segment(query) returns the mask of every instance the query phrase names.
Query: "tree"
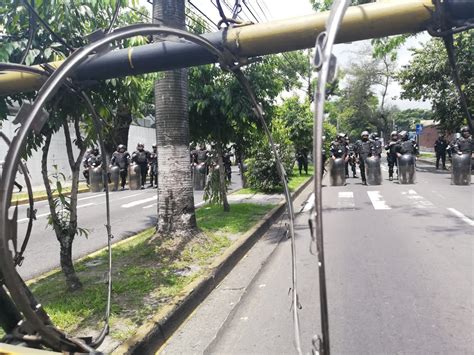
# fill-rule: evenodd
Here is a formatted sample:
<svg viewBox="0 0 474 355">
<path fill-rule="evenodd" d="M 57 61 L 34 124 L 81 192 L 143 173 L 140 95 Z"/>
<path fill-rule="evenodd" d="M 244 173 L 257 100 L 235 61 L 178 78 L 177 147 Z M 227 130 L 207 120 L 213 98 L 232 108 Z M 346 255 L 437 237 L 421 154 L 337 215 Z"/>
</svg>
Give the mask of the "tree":
<svg viewBox="0 0 474 355">
<path fill-rule="evenodd" d="M 329 10 L 333 2 L 333 0 L 309 0 L 314 10 L 319 11 L 325 11 Z M 372 0 L 353 0 L 352 2 L 352 6 L 357 5 L 358 5 L 369 3 L 374 1 Z"/>
<path fill-rule="evenodd" d="M 162 73 L 162 77 L 155 83 L 156 130 L 159 174 L 158 179 L 158 205 L 157 209 L 158 215 L 157 230 L 159 234 L 187 237 L 197 232 L 197 228 L 194 205 L 193 187 L 191 177 L 191 171 L 189 165 L 189 142 L 188 97 L 188 69 L 178 69 Z M 163 24 L 172 27 L 185 29 L 185 0 L 153 0 L 153 16 L 155 20 L 163 18 Z"/>
<path fill-rule="evenodd" d="M 461 105 L 460 100 L 452 79 L 451 71 L 443 41 L 437 38 L 433 38 L 421 49 L 412 50 L 413 54 L 411 62 L 397 74 L 403 90 L 401 97 L 405 99 L 431 101 L 433 114 L 433 118 L 441 129 L 449 133 L 457 130 L 461 125 L 466 124 L 467 119 Z M 467 99 L 469 112 L 473 112 L 474 106 L 472 98 L 474 94 L 473 66 L 474 56 L 472 49 L 472 45 L 474 41 L 474 29 L 454 36 L 454 42 L 460 79 Z"/>
<path fill-rule="evenodd" d="M 84 105 L 78 104 L 79 98 L 65 90 L 60 90 L 48 107 L 50 117 L 42 129 L 40 135 L 30 135 L 28 142 L 28 151 L 37 150 L 42 146 L 42 173 L 51 214 L 50 222 L 60 245 L 60 263 L 69 289 L 73 290 L 81 288 L 81 284 L 75 272 L 72 260 L 72 247 L 75 236 L 81 231 L 77 224 L 77 198 L 79 174 L 82 158 L 87 147 L 91 145 L 96 138 L 91 119 Z M 84 1 L 80 3 L 60 1 L 36 1 L 35 9 L 41 18 L 48 22 L 52 32 L 34 20 L 28 9 L 14 1 L 0 7 L 0 26 L 7 34 L 6 40 L 0 47 L 0 61 L 23 63 L 28 65 L 47 62 L 64 58 L 75 48 L 81 47 L 87 43 L 86 35 L 100 28 L 106 29 L 110 26 L 116 1 Z M 90 89 L 94 105 L 106 121 L 107 136 L 114 137 L 123 140 L 128 134 L 131 112 L 138 107 L 137 103 L 144 94 L 143 84 L 140 78 L 107 80 L 94 86 Z M 51 138 L 61 127 L 64 131 L 66 147 L 72 178 L 71 195 L 58 200 L 53 197 L 53 190 L 60 190 L 61 186 L 51 187 L 47 161 Z M 124 10 L 124 6 L 133 5 L 137 1 L 120 0 L 121 11 L 114 26 L 140 22 L 142 18 L 137 12 Z M 33 93 L 0 98 L 0 119 L 6 119 L 7 105 L 20 104 L 35 97 Z M 120 47 L 144 43 L 146 39 L 138 37 L 116 45 Z M 73 143 L 79 152 L 75 157 L 72 150 Z M 121 133 L 116 133 L 117 126 Z"/>
</svg>

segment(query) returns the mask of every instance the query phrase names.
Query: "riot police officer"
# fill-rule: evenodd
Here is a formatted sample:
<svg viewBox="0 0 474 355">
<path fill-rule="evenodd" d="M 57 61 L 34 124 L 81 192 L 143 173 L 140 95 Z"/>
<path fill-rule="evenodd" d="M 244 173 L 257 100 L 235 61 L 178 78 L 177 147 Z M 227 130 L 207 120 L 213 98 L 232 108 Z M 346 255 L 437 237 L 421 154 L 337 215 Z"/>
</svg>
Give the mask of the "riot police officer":
<svg viewBox="0 0 474 355">
<path fill-rule="evenodd" d="M 336 140 L 331 143 L 330 150 L 331 158 L 334 159 L 338 158 L 342 158 L 347 161 L 348 150 L 348 146 L 347 148 L 345 137 L 346 136 L 344 133 L 340 133 L 336 136 Z"/>
<path fill-rule="evenodd" d="M 448 143 L 445 139 L 444 135 L 440 134 L 435 142 L 434 147 L 434 148 L 436 155 L 436 169 L 439 169 L 439 165 L 440 159 L 442 162 L 442 167 L 445 171 L 446 169 L 446 155 L 447 151 Z"/>
<path fill-rule="evenodd" d="M 116 151 L 112 155 L 110 163 L 111 167 L 117 166 L 120 170 L 119 171 L 121 189 L 124 190 L 126 182 L 128 167 L 130 160 L 130 154 L 126 150 L 126 146 L 122 144 L 119 144 Z"/>
<path fill-rule="evenodd" d="M 384 147 L 387 152 L 387 160 L 389 171 L 389 181 L 393 181 L 394 166 L 398 166 L 397 163 L 397 159 L 396 148 L 398 144 L 398 140 L 399 140 L 398 134 L 395 130 L 391 132 L 390 140 Z M 398 174 L 398 169 L 397 171 L 397 176 Z"/>
<path fill-rule="evenodd" d="M 369 132 L 364 130 L 361 134 L 361 139 L 357 141 L 355 147 L 355 151 L 359 165 L 360 172 L 363 185 L 367 185 L 365 170 L 365 160 L 373 155 L 374 148 L 373 143 L 369 138 Z"/>
<path fill-rule="evenodd" d="M 225 151 L 223 155 L 223 161 L 225 172 L 226 177 L 227 181 L 231 182 L 232 170 L 232 163 L 231 158 L 233 155 L 233 154 L 230 150 Z"/>
<path fill-rule="evenodd" d="M 407 154 L 418 155 L 418 147 L 416 143 L 412 140 L 409 139 L 407 131 L 403 131 L 399 133 L 400 139 L 397 145 L 395 150 L 396 150 L 397 157 L 399 157 L 404 154 Z"/>
<path fill-rule="evenodd" d="M 302 175 L 302 171 L 304 170 L 306 176 L 308 173 L 308 152 L 306 148 L 302 148 L 297 151 L 296 158 L 298 166 L 299 174 L 300 175 Z"/>
<path fill-rule="evenodd" d="M 345 139 L 348 153 L 348 159 L 346 163 L 345 169 L 346 173 L 346 178 L 350 177 L 349 176 L 349 166 L 351 167 L 352 175 L 353 173 L 353 178 L 357 178 L 356 171 L 356 159 L 355 155 L 354 146 L 350 141 L 349 137 L 346 135 Z"/>
<path fill-rule="evenodd" d="M 138 143 L 137 146 L 137 151 L 133 152 L 131 160 L 140 167 L 141 181 L 141 189 L 144 189 L 145 187 L 146 180 L 148 167 L 148 163 L 150 152 L 145 150 L 144 147 L 145 147 L 143 143 Z"/>
<path fill-rule="evenodd" d="M 456 138 L 451 144 L 451 150 L 456 154 L 472 154 L 472 153 L 474 149 L 474 142 L 470 133 L 469 127 L 466 126 L 461 128 L 461 133 L 460 137 Z"/>
<path fill-rule="evenodd" d="M 101 165 L 102 163 L 102 158 L 100 154 L 99 153 L 99 149 L 97 148 L 93 148 L 91 151 L 91 152 L 87 159 L 87 166 L 90 167 L 97 167 Z"/>
<path fill-rule="evenodd" d="M 373 150 L 373 156 L 375 156 L 381 158 L 382 154 L 382 143 L 377 133 L 372 133 L 371 138 L 372 136 Z"/>
<path fill-rule="evenodd" d="M 149 163 L 150 179 L 150 183 L 149 187 L 152 187 L 157 188 L 158 183 L 157 179 L 158 169 L 158 164 L 157 145 L 153 143 L 152 148 L 153 150 L 151 154 L 150 152 L 148 163 Z"/>
<path fill-rule="evenodd" d="M 83 171 L 83 176 L 84 176 L 86 180 L 87 185 L 88 187 L 90 182 L 89 177 L 89 168 L 88 161 L 92 153 L 93 148 L 89 148 L 85 153 L 82 161 L 84 170 Z"/>
<path fill-rule="evenodd" d="M 452 183 L 455 185 L 470 185 L 471 181 L 472 159 L 472 155 L 474 142 L 472 138 L 468 127 L 462 127 L 460 136 L 453 141 L 451 145 L 453 150 L 452 163 Z"/>
</svg>

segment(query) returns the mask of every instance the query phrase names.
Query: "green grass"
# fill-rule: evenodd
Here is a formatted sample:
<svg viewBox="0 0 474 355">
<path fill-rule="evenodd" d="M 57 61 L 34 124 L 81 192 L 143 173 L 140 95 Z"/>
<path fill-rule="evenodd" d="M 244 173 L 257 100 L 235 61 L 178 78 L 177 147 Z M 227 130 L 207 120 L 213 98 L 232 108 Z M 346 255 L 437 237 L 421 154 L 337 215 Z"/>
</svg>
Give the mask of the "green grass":
<svg viewBox="0 0 474 355">
<path fill-rule="evenodd" d="M 435 153 L 428 152 L 424 152 L 419 154 L 419 158 L 435 158 Z"/>
<path fill-rule="evenodd" d="M 123 341 L 131 336 L 144 321 L 182 292 L 185 286 L 200 276 L 209 272 L 209 265 L 230 246 L 235 238 L 247 231 L 269 211 L 275 206 L 271 205 L 233 204 L 229 213 L 222 212 L 222 206 L 206 206 L 196 211 L 198 224 L 203 232 L 189 239 L 155 237 L 154 227 L 141 233 L 134 238 L 113 247 L 113 294 L 111 320 L 112 327 L 111 336 L 118 341 Z M 30 284 L 31 289 L 57 326 L 71 334 L 80 336 L 89 334 L 90 330 L 99 330 L 106 304 L 106 290 L 105 277 L 107 270 L 107 252 L 103 252 L 76 263 L 76 270 L 83 284 L 83 290 L 71 294 L 66 290 L 63 275 L 58 272 Z"/>
<path fill-rule="evenodd" d="M 12 198 L 12 202 L 14 202 L 27 199 L 29 197 L 27 192 L 23 192 L 19 193 L 13 193 Z M 46 195 L 46 191 L 42 190 L 40 191 L 34 191 L 33 194 L 33 198 L 39 199 L 40 198 L 46 198 L 47 194 Z M 65 194 L 70 193 L 71 189 L 71 187 L 67 186 L 63 187 L 63 191 Z M 79 185 L 79 189 L 82 189 L 87 187 L 88 186 L 84 183 L 80 183 Z M 23 190 L 27 189 L 24 185 Z"/>
<path fill-rule="evenodd" d="M 297 167 L 296 165 L 293 169 L 292 176 L 289 181 L 288 184 L 290 191 L 294 191 L 312 177 L 314 173 L 314 168 L 311 164 L 308 167 L 308 175 L 301 175 L 300 177 L 299 172 Z M 250 188 L 243 188 L 235 192 L 237 194 L 249 194 L 266 193 L 256 189 Z"/>
</svg>

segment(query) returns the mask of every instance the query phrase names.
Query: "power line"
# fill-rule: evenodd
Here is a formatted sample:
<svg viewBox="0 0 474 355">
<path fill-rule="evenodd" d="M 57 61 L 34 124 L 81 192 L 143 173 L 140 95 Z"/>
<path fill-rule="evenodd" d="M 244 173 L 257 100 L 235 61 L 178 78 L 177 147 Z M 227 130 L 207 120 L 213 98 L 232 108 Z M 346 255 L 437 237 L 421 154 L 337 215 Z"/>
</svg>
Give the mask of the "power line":
<svg viewBox="0 0 474 355">
<path fill-rule="evenodd" d="M 218 27 L 216 23 L 211 19 L 210 19 L 208 15 L 206 14 L 201 10 L 190 0 L 188 0 L 189 4 L 194 8 L 204 17 L 216 27 Z M 217 6 L 216 4 L 215 6 Z"/>
</svg>

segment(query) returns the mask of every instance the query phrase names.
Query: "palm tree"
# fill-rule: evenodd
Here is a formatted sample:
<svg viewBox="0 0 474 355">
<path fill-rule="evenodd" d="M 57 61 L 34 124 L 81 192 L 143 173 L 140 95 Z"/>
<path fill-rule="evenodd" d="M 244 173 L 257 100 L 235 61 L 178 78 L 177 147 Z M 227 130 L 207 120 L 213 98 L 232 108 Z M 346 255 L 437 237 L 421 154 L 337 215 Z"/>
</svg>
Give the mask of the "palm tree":
<svg viewBox="0 0 474 355">
<path fill-rule="evenodd" d="M 190 166 L 189 140 L 188 99 L 188 71 L 183 69 L 164 72 L 155 84 L 156 128 L 158 159 L 158 218 L 157 227 L 158 233 L 176 235 L 188 235 L 197 230 L 194 205 L 193 188 Z M 153 0 L 153 20 L 167 26 L 183 29 L 185 28 L 185 0 Z"/>
</svg>

